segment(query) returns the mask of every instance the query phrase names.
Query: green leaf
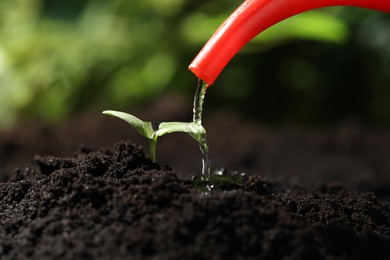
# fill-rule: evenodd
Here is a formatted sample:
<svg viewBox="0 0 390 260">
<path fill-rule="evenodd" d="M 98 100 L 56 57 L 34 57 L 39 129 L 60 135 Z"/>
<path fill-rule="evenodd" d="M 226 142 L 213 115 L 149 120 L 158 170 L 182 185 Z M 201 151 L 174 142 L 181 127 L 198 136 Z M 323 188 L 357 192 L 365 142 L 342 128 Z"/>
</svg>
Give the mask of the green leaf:
<svg viewBox="0 0 390 260">
<path fill-rule="evenodd" d="M 103 114 L 108 115 L 119 118 L 127 122 L 128 123 L 137 130 L 140 134 L 149 139 L 153 139 L 154 132 L 153 127 L 151 122 L 145 122 L 138 118 L 130 114 L 122 112 L 110 110 L 105 110 L 107 111 L 103 111 Z"/>
<path fill-rule="evenodd" d="M 190 134 L 195 134 L 204 133 L 205 131 L 203 127 L 193 122 L 163 122 L 159 125 L 159 129 L 156 131 L 155 135 L 160 136 L 170 133 L 177 132 L 182 132 Z"/>
</svg>

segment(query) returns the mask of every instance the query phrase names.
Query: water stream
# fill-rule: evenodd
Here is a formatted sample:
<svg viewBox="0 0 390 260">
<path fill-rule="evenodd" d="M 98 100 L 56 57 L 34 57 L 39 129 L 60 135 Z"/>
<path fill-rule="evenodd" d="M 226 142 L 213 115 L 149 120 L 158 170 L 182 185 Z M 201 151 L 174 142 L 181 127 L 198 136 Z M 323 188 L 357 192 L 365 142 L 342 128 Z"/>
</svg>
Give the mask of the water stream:
<svg viewBox="0 0 390 260">
<path fill-rule="evenodd" d="M 207 83 L 200 79 L 199 78 L 197 87 L 194 98 L 193 111 L 193 122 L 201 126 L 202 124 L 202 119 L 203 105 L 206 92 L 208 85 Z M 206 133 L 203 134 L 198 141 L 200 146 L 200 149 L 202 153 L 202 181 L 208 181 L 210 176 L 210 169 L 211 161 L 209 155 L 209 151 L 206 137 Z"/>
</svg>

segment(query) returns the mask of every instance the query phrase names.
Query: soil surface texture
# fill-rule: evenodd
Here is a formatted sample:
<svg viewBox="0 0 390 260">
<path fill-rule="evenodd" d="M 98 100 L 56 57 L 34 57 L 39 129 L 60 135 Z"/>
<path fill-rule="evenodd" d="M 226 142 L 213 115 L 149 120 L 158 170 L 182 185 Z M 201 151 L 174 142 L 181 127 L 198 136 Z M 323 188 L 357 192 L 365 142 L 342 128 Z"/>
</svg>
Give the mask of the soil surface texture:
<svg viewBox="0 0 390 260">
<path fill-rule="evenodd" d="M 272 127 L 263 125 L 230 111 L 215 111 L 206 115 L 203 121 L 207 130 L 213 169 L 224 167 L 231 170 L 216 171 L 222 176 L 211 176 L 210 181 L 214 187 L 210 192 L 200 180 L 201 156 L 196 142 L 186 135 L 175 134 L 162 137 L 158 145 L 157 158 L 158 164 L 152 163 L 140 145 L 147 146 L 147 142 L 125 123 L 117 119 L 95 113 L 79 115 L 56 127 L 33 122 L 0 133 L 0 259 L 274 259 L 390 259 L 390 129 L 386 127 L 376 128 L 359 124 L 352 120 L 324 128 L 306 128 L 295 126 Z M 191 110 L 191 102 L 175 97 L 164 99 L 133 113 L 143 119 L 186 121 L 192 116 L 181 112 Z"/>
<path fill-rule="evenodd" d="M 259 176 L 238 176 L 238 180 L 226 182 L 210 191 L 204 191 L 196 178 L 184 180 L 168 168 L 152 163 L 139 147 L 129 142 L 120 142 L 112 149 L 93 150 L 83 146 L 74 157 L 60 158 L 49 156 L 34 156 L 37 166 L 15 170 L 9 181 L 0 184 L 1 202 L 0 253 L 4 259 L 222 259 L 390 259 L 390 206 L 379 202 L 374 194 L 353 191 L 337 183 L 305 188 L 268 181 Z"/>
</svg>

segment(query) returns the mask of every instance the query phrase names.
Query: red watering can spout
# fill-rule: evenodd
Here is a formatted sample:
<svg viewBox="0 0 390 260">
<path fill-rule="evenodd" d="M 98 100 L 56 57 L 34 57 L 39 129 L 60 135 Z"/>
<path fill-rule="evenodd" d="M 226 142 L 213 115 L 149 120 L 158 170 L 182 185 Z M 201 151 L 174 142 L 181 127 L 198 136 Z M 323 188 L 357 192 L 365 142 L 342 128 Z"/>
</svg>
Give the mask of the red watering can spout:
<svg viewBox="0 0 390 260">
<path fill-rule="evenodd" d="M 196 76 L 204 81 L 209 85 L 212 85 L 222 70 L 235 54 L 249 41 L 258 34 L 275 24 L 291 16 L 310 10 L 323 7 L 344 5 L 349 6 L 353 6 L 377 10 L 386 12 L 390 12 L 390 0 L 246 0 L 242 5 L 235 10 L 232 14 L 218 29 L 206 44 L 189 66 L 189 68 Z"/>
</svg>

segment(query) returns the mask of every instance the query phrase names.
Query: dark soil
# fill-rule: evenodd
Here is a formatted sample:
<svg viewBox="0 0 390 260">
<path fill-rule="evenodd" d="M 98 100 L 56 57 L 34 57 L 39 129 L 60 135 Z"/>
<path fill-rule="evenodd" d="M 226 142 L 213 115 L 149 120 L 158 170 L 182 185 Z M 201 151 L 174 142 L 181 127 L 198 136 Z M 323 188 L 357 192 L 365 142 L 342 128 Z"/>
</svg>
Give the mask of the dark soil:
<svg viewBox="0 0 390 260">
<path fill-rule="evenodd" d="M 146 145 L 126 124 L 108 117 L 80 116 L 59 127 L 50 127 L 35 123 L 0 134 L 0 167 L 3 181 L 0 185 L 0 255 L 3 259 L 183 259 L 390 259 L 390 133 L 390 129 L 376 129 L 349 122 L 326 129 L 307 129 L 296 127 L 273 129 L 245 119 L 233 113 L 225 111 L 208 115 L 205 122 L 208 133 L 214 166 L 225 166 L 238 171 L 234 182 L 224 183 L 208 193 L 193 175 L 199 176 L 200 154 L 194 141 L 183 135 L 174 135 L 162 138 L 158 153 L 159 165 L 151 162 L 139 146 L 121 139 L 130 139 Z M 186 120 L 189 116 L 173 112 L 189 110 L 173 108 L 160 115 L 162 119 Z M 167 105 L 158 105 L 140 116 L 147 119 Z M 233 172 L 225 171 L 228 178 Z"/>
<path fill-rule="evenodd" d="M 390 259 L 390 207 L 377 201 L 375 194 L 354 192 L 345 188 L 341 184 L 324 185 L 310 190 L 271 183 L 258 176 L 249 176 L 231 190 L 204 193 L 194 188 L 194 181 L 183 181 L 172 171 L 152 163 L 146 158 L 140 149 L 129 142 L 121 142 L 112 150 L 101 149 L 95 152 L 84 147 L 75 157 L 62 159 L 54 157 L 35 157 L 38 166 L 15 171 L 9 182 L 1 184 L 1 222 L 0 235 L 2 259 L 53 259 L 58 257 L 62 259 L 98 258 L 111 259 L 147 258 L 172 259 L 225 259 L 229 258 L 278 259 L 286 258 L 299 259 L 344 258 L 357 259 Z"/>
</svg>

